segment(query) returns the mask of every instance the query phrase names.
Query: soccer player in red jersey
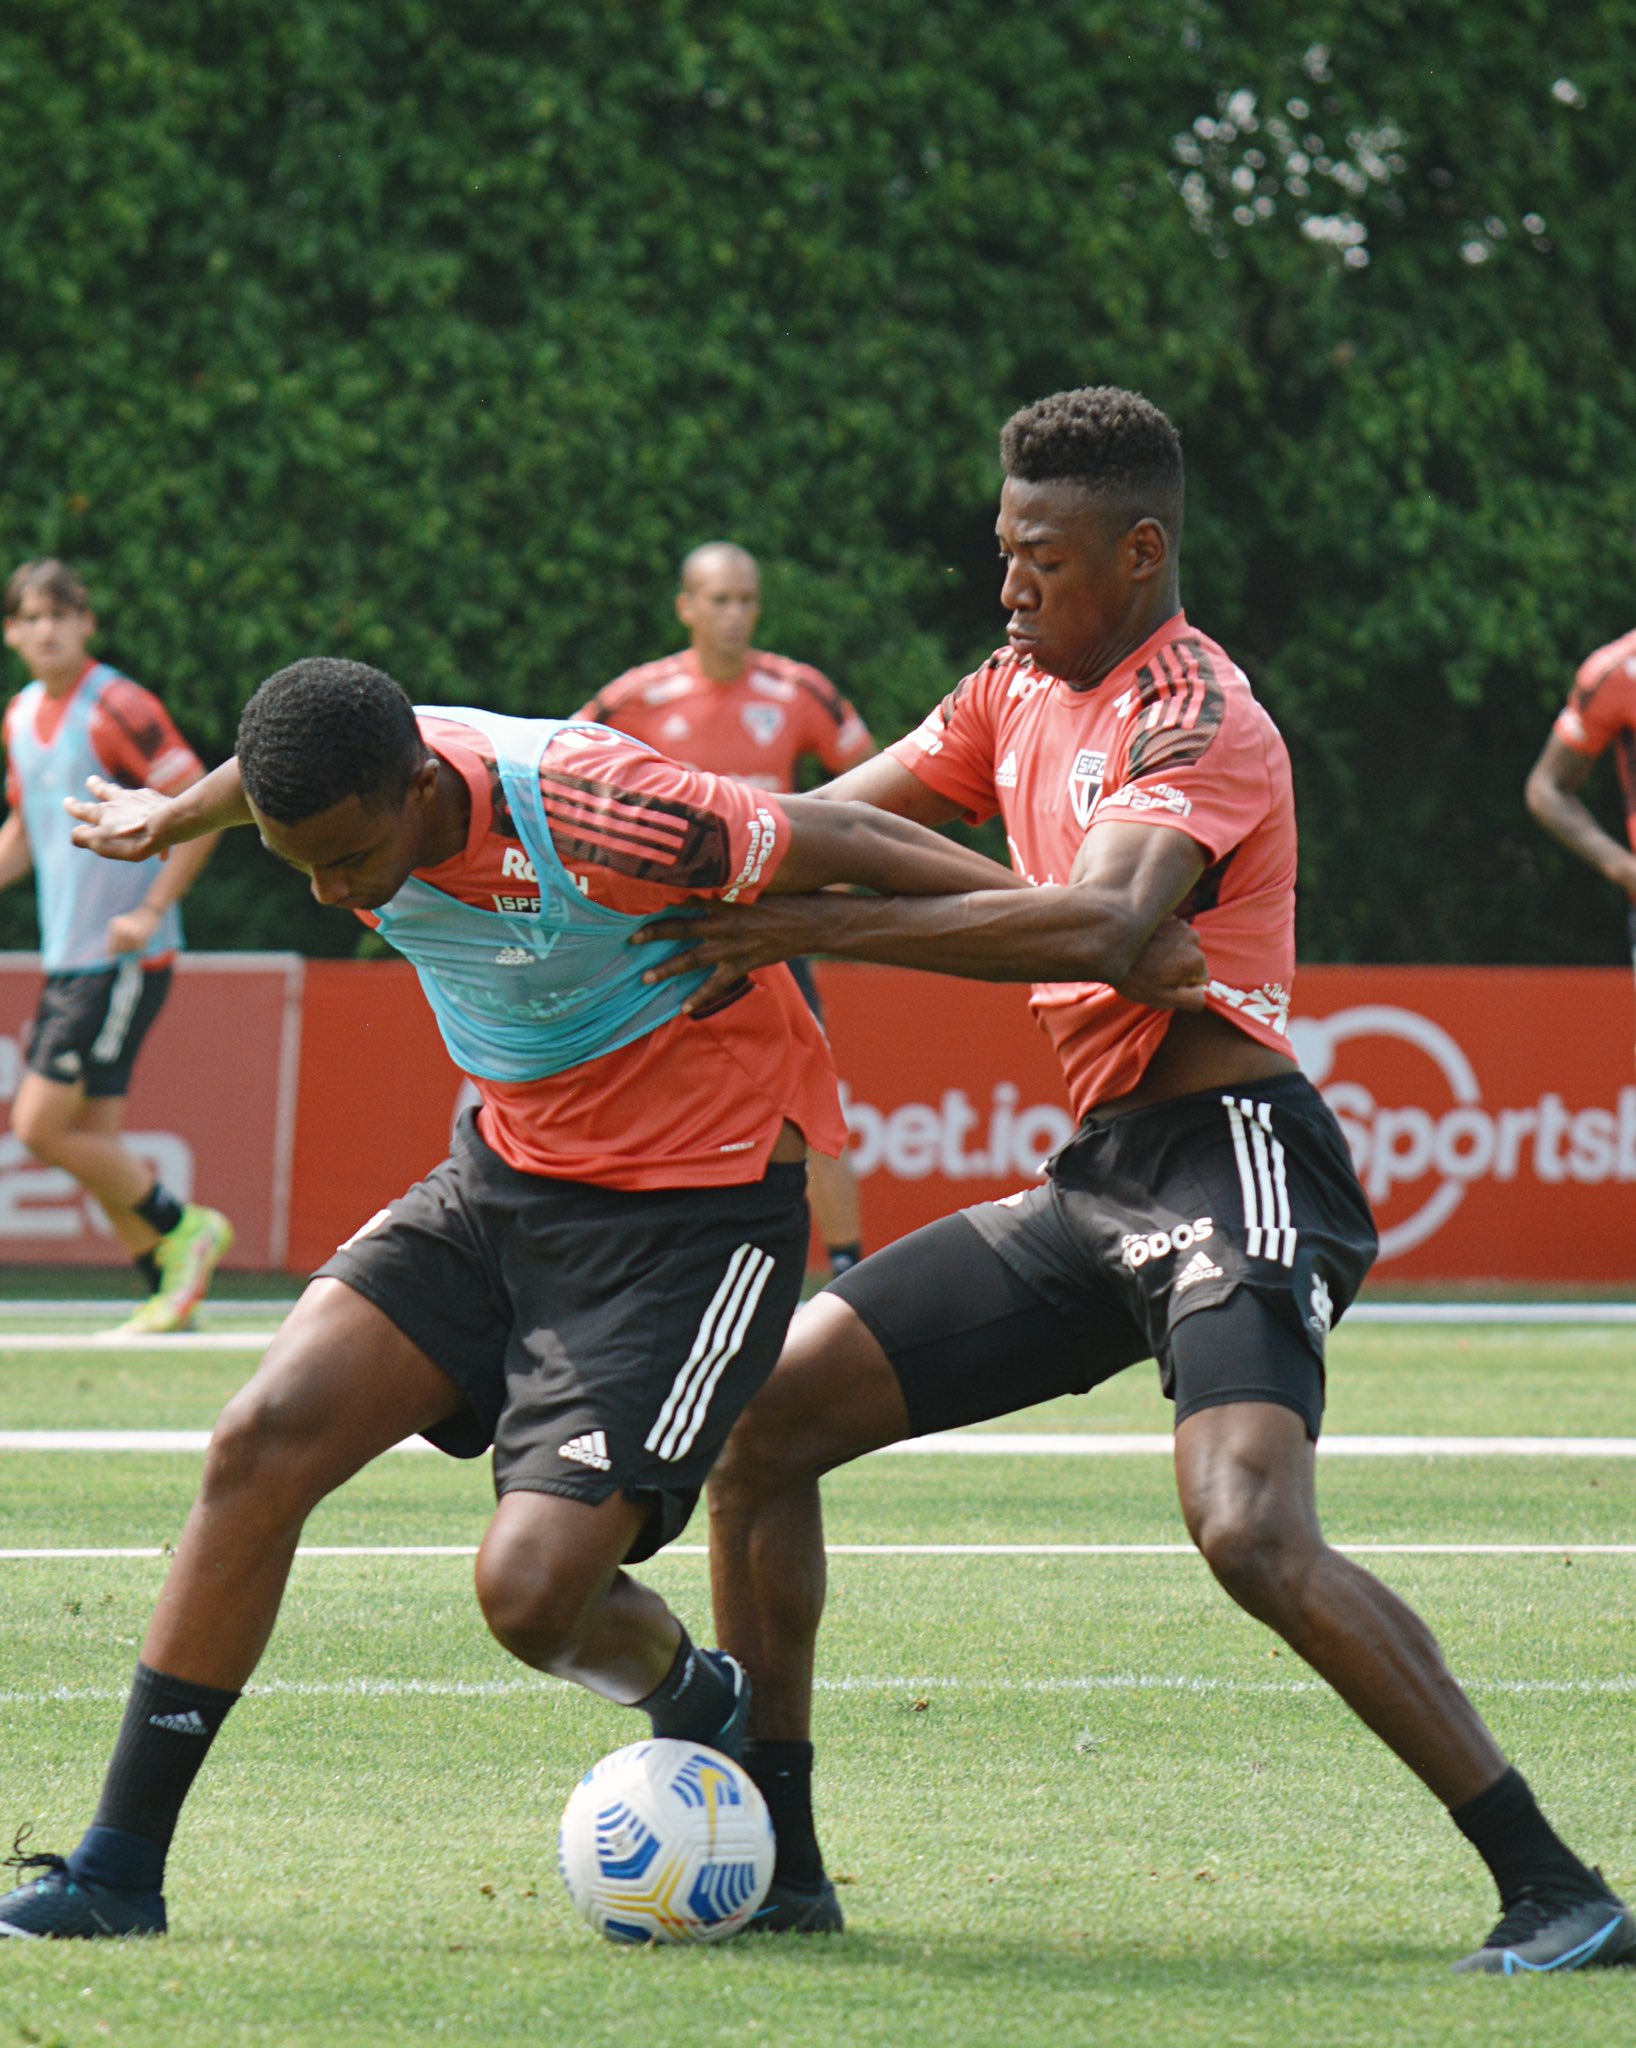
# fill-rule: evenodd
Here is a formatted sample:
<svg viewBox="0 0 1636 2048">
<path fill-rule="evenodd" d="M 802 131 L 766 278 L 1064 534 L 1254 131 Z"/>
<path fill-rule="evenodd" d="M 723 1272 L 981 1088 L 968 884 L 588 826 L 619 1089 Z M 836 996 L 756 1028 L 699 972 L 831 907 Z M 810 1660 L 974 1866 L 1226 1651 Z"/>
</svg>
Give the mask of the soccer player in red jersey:
<svg viewBox="0 0 1636 2048">
<path fill-rule="evenodd" d="M 1624 893 L 1632 958 L 1636 966 L 1636 630 L 1595 651 L 1580 667 L 1571 695 L 1557 719 L 1526 784 L 1526 803 L 1533 817 L 1562 844 Z M 1603 829 L 1580 795 L 1598 758 L 1611 748 L 1615 754 L 1629 845 L 1623 845 Z"/>
<path fill-rule="evenodd" d="M 824 1582 L 819 1476 L 866 1451 L 1094 1387 L 1134 1362 L 1155 1356 L 1176 1411 L 1175 1470 L 1188 1529 L 1225 1591 L 1296 1650 L 1447 1807 L 1496 1877 L 1503 1919 L 1462 1970 L 1567 1968 L 1636 1959 L 1636 1921 L 1553 1831 L 1454 1679 L 1426 1626 L 1386 1587 L 1323 1541 L 1313 1490 L 1328 1330 L 1353 1297 L 1376 1251 L 1374 1226 L 1337 1123 L 1293 1062 L 1285 1035 L 1294 962 L 1295 826 L 1288 759 L 1280 736 L 1233 661 L 1181 612 L 1177 560 L 1184 500 L 1180 445 L 1168 419 L 1136 394 L 1105 388 L 1059 394 L 1015 415 L 1004 429 L 999 534 L 1009 644 L 954 690 L 917 731 L 825 792 L 932 824 L 1002 813 L 1028 893 L 889 903 L 824 898 L 706 914 L 701 952 L 724 975 L 805 948 L 986 979 L 1034 981 L 1033 1008 L 1057 1049 L 1081 1125 L 1039 1187 L 949 1217 L 869 1258 L 798 1313 L 775 1375 L 738 1423 L 711 1482 L 713 1576 L 719 1629 L 756 1684 L 746 1763 L 770 1797 L 781 1857 L 765 1925 L 810 1932 L 842 1925 L 811 1823 L 810 1693 Z M 1129 963 L 1172 912 L 1192 921 L 1210 971 L 1194 1007 L 1165 1015 L 1118 991 Z"/>
<path fill-rule="evenodd" d="M 98 1201 L 135 1265 L 145 1298 L 121 1329 L 136 1336 L 187 1328 L 233 1235 L 220 1212 L 179 1199 L 122 1140 L 125 1100 L 138 1053 L 168 994 L 173 960 L 182 943 L 178 906 L 210 856 L 214 840 L 197 840 L 172 862 L 114 869 L 74 847 L 62 799 L 81 790 L 89 773 L 170 794 L 197 783 L 205 769 L 157 696 L 87 652 L 98 625 L 84 580 L 65 562 L 46 557 L 21 564 L 5 586 L 5 638 L 32 678 L 5 710 L 7 816 L 0 828 L 0 889 L 35 871 L 45 981 L 29 1038 L 26 1073 L 12 1105 L 12 1129 L 36 1157 L 73 1175 Z"/>
<path fill-rule="evenodd" d="M 759 568 L 752 554 L 734 543 L 717 541 L 695 547 L 682 562 L 675 610 L 691 636 L 688 648 L 625 672 L 604 687 L 578 714 L 640 738 L 677 760 L 777 792 L 794 792 L 803 760 L 813 758 L 834 777 L 874 754 L 874 739 L 853 707 L 818 669 L 752 646 L 761 602 Z M 809 1186 L 814 1215 L 834 1275 L 857 1263 L 862 1250 L 859 1187 L 844 1152 L 835 1159 L 816 1151 L 809 1157 Z M 787 963 L 814 1014 L 824 1022 L 812 966 L 799 956 Z"/>
<path fill-rule="evenodd" d="M 682 1010 L 687 983 L 651 989 L 630 935 L 683 902 L 854 883 L 892 892 L 1011 882 L 992 862 L 870 808 L 767 793 L 684 767 L 598 726 L 411 707 L 391 678 L 357 663 L 309 659 L 268 678 L 244 711 L 236 758 L 173 799 L 93 781 L 93 800 L 70 803 L 81 846 L 136 860 L 228 826 L 251 824 L 324 904 L 363 915 L 414 963 L 450 1051 L 477 1083 L 482 1109 L 462 1119 L 450 1159 L 359 1229 L 315 1277 L 213 1434 L 204 1476 L 145 1642 L 95 1822 L 71 1857 L 18 1855 L 39 1874 L 0 1901 L 0 1936 L 60 1938 L 163 1931 L 165 1854 L 196 1771 L 269 1640 L 305 1517 L 322 1497 L 399 1440 L 419 1432 L 454 1457 L 492 1452 L 498 1505 L 476 1561 L 477 1596 L 495 1637 L 520 1660 L 645 1711 L 655 1732 L 737 1748 L 746 1700 L 733 1660 L 695 1647 L 667 1605 L 626 1570 L 680 1534 L 730 1422 L 771 1370 L 803 1280 L 808 1234 L 804 1160 L 809 1143 L 835 1150 L 845 1131 L 826 1042 L 783 967 L 754 973 L 708 1004 Z"/>
</svg>

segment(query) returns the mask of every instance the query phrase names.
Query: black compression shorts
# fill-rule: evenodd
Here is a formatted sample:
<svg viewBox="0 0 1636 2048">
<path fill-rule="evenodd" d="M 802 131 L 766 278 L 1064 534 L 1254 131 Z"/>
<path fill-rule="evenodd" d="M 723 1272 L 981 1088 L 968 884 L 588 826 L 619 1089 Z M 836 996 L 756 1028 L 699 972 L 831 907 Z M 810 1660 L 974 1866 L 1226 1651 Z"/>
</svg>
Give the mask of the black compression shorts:
<svg viewBox="0 0 1636 2048">
<path fill-rule="evenodd" d="M 902 1384 L 915 1434 L 993 1418 L 1066 1393 L 1086 1392 L 1142 1358 L 1156 1357 L 1179 1422 L 1203 1407 L 1262 1400 L 1293 1408 L 1316 1439 L 1323 1411 L 1325 1342 L 1332 1323 L 1352 1300 L 1376 1252 L 1375 1226 L 1337 1123 L 1309 1083 L 1294 1073 L 1245 1088 L 1184 1097 L 1083 1128 L 1051 1162 L 1045 1185 L 944 1219 L 878 1253 L 831 1284 L 880 1341 Z"/>
<path fill-rule="evenodd" d="M 728 1429 L 773 1369 L 802 1285 L 809 1239 L 804 1164 L 772 1165 L 761 1182 L 737 1186 L 628 1191 L 526 1174 L 509 1166 L 484 1142 L 469 1111 L 458 1127 L 451 1157 L 368 1224 L 320 1269 L 370 1300 L 453 1380 L 468 1402 L 466 1412 L 426 1434 L 453 1456 L 475 1457 L 493 1444 L 496 1492 L 541 1491 L 597 1503 L 620 1491 L 652 1509 L 629 1561 L 644 1559 L 682 1532 Z"/>
</svg>

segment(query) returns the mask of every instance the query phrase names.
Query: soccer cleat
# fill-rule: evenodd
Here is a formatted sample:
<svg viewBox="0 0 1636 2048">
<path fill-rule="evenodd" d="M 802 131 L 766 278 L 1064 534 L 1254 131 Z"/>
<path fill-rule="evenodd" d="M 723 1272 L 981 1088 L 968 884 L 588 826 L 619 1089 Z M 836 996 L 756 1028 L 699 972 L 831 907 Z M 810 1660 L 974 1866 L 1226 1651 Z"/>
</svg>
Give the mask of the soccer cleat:
<svg viewBox="0 0 1636 2048">
<path fill-rule="evenodd" d="M 826 1875 L 818 1886 L 810 1888 L 774 1881 L 762 1905 L 743 1930 L 746 1934 L 771 1933 L 827 1934 L 844 1932 L 844 1916 L 832 1881 Z"/>
<path fill-rule="evenodd" d="M 3 1864 L 21 1872 L 36 1868 L 44 1873 L 0 1898 L 0 1936 L 27 1939 L 82 1939 L 155 1936 L 166 1933 L 166 1911 L 162 1893 L 129 1893 L 74 1878 L 64 1857 L 50 1853 L 26 1853 L 21 1848 L 27 1829 L 19 1832 L 12 1855 Z"/>
<path fill-rule="evenodd" d="M 1636 1964 L 1636 1916 L 1610 1891 L 1592 1897 L 1545 1886 L 1524 1890 L 1479 1949 L 1451 1966 L 1458 1973 L 1523 1974 Z"/>
<path fill-rule="evenodd" d="M 702 1740 L 735 1762 L 742 1762 L 751 1702 L 751 1683 L 741 1664 L 730 1653 L 719 1650 L 703 1650 L 699 1654 L 730 1683 L 733 1693 L 733 1704 L 726 1720 L 716 1733 Z"/>
<path fill-rule="evenodd" d="M 147 1317 L 143 1326 L 146 1332 L 187 1329 L 196 1309 L 205 1296 L 217 1265 L 234 1243 L 234 1232 L 227 1218 L 216 1210 L 189 1204 L 184 1210 L 181 1222 L 157 1243 L 155 1254 L 162 1278 L 159 1290 L 129 1321 Z"/>
<path fill-rule="evenodd" d="M 178 1322 L 173 1305 L 161 1294 L 155 1294 L 139 1305 L 123 1322 L 113 1329 L 99 1334 L 98 1341 L 118 1340 L 123 1338 L 173 1333 L 191 1326 L 191 1316 L 184 1322 Z"/>
</svg>

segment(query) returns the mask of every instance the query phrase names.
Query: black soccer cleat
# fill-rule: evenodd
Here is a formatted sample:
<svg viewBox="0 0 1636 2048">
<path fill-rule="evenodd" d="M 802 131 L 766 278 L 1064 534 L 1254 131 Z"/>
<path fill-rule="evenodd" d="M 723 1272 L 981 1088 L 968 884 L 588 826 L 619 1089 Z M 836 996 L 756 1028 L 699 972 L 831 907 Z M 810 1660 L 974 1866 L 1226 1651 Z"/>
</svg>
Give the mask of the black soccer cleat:
<svg viewBox="0 0 1636 2048">
<path fill-rule="evenodd" d="M 826 1875 L 816 1887 L 808 1888 L 774 1881 L 764 1902 L 742 1931 L 746 1934 L 798 1933 L 803 1934 L 830 1934 L 844 1932 L 844 1916 L 832 1881 Z"/>
<path fill-rule="evenodd" d="M 167 1925 L 165 1904 L 161 1892 L 131 1893 L 74 1878 L 65 1859 L 53 1853 L 26 1853 L 21 1849 L 26 1830 L 18 1835 L 12 1855 L 3 1864 L 21 1872 L 36 1868 L 44 1873 L 0 1898 L 0 1936 L 27 1939 L 84 1939 L 164 1935 Z"/>
<path fill-rule="evenodd" d="M 1636 1917 L 1610 1890 L 1591 1896 L 1553 1886 L 1525 1889 L 1479 1949 L 1451 1966 L 1458 1973 L 1522 1974 L 1636 1965 Z"/>
</svg>

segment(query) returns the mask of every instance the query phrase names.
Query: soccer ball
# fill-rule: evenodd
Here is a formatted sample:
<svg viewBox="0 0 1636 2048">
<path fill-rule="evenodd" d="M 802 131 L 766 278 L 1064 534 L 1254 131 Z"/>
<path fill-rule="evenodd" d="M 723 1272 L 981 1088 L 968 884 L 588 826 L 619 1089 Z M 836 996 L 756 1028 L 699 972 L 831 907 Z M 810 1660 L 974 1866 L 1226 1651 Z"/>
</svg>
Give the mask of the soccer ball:
<svg viewBox="0 0 1636 2048">
<path fill-rule="evenodd" d="M 654 1737 L 602 1757 L 582 1779 L 564 1808 L 559 1837 L 559 1865 L 571 1899 L 589 1925 L 614 1943 L 669 1944 L 720 1940 L 741 1931 L 761 1904 L 771 1883 L 775 1852 L 773 1828 L 762 1794 L 744 1771 L 724 1755 L 702 1744 Z"/>
</svg>

